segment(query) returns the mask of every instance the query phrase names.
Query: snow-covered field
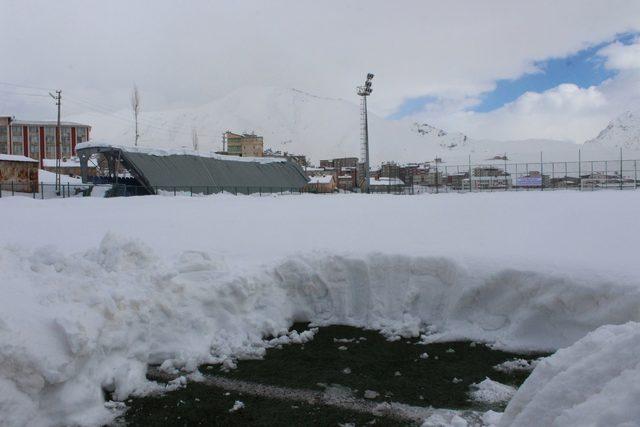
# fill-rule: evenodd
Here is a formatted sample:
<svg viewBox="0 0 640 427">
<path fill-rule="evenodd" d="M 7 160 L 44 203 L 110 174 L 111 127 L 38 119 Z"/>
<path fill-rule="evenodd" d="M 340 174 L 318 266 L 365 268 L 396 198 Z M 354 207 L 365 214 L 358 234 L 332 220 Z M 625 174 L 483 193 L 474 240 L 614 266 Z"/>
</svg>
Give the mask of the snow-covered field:
<svg viewBox="0 0 640 427">
<path fill-rule="evenodd" d="M 217 362 L 232 365 L 235 357 L 259 357 L 266 349 L 265 334 L 284 334 L 293 321 L 311 321 L 321 324 L 341 323 L 378 329 L 389 335 L 422 335 L 423 342 L 462 339 L 490 342 L 500 348 L 518 350 L 552 350 L 569 347 L 538 363 L 529 380 L 516 392 L 501 420 L 502 425 L 584 425 L 587 418 L 594 425 L 634 425 L 638 418 L 640 329 L 640 322 L 639 201 L 637 192 L 561 192 L 454 194 L 413 196 L 363 195 L 255 197 L 222 195 L 198 198 L 153 196 L 121 199 L 85 198 L 41 201 L 18 197 L 0 199 L 0 425 L 100 424 L 113 418 L 115 404 L 105 405 L 102 389 L 114 390 L 117 399 L 158 388 L 144 378 L 148 363 L 162 363 L 164 369 L 194 369 L 198 364 Z"/>
</svg>

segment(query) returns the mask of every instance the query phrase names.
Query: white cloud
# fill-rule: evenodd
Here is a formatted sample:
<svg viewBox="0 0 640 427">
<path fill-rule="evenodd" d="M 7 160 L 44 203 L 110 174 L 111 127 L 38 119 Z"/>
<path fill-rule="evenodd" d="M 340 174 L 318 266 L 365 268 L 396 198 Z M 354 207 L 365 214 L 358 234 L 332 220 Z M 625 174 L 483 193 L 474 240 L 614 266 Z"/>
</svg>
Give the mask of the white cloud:
<svg viewBox="0 0 640 427">
<path fill-rule="evenodd" d="M 640 69 L 640 40 L 636 38 L 635 43 L 627 45 L 617 42 L 611 44 L 600 50 L 598 54 L 606 58 L 605 65 L 607 68 L 615 70 L 635 70 Z"/>
<path fill-rule="evenodd" d="M 640 106 L 640 39 L 636 39 L 633 43 L 626 45 L 616 42 L 612 43 L 597 52 L 604 58 L 606 67 L 616 71 L 616 75 L 597 86 L 582 88 L 570 83 L 563 84 L 543 92 L 527 92 L 512 102 L 494 111 L 483 113 L 468 111 L 464 103 L 454 104 L 442 102 L 430 106 L 423 112 L 416 115 L 416 119 L 431 122 L 446 129 L 458 130 L 477 138 L 492 139 L 527 139 L 532 138 L 555 139 L 565 139 L 580 142 L 593 138 L 612 119 L 627 110 L 638 110 Z"/>
</svg>

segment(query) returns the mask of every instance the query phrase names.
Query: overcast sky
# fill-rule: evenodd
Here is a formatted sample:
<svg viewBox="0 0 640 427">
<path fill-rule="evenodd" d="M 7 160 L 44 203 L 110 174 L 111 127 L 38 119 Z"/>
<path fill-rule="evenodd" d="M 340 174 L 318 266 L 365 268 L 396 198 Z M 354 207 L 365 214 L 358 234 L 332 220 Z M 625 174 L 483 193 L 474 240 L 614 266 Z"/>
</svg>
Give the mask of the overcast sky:
<svg viewBox="0 0 640 427">
<path fill-rule="evenodd" d="M 640 97 L 640 0 L 512 1 L 305 1 L 172 1 L 2 0 L 0 19 L 0 48 L 4 54 L 0 71 L 0 113 L 25 118 L 54 118 L 52 104 L 42 89 L 62 88 L 67 115 L 94 108 L 126 109 L 132 84 L 136 82 L 142 91 L 146 110 L 199 105 L 244 86 L 280 86 L 358 102 L 353 90 L 368 71 L 376 73 L 370 106 L 378 115 L 419 120 L 481 138 L 529 138 L 540 137 L 583 140 L 627 108 L 637 108 Z"/>
</svg>

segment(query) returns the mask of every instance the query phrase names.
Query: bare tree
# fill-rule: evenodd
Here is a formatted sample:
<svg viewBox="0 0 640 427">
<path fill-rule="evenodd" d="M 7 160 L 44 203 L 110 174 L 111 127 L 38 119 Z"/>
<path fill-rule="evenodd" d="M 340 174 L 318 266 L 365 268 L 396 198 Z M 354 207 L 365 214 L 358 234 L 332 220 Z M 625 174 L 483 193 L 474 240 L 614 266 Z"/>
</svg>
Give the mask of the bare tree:
<svg viewBox="0 0 640 427">
<path fill-rule="evenodd" d="M 192 128 L 192 142 L 193 150 L 195 151 L 199 151 L 199 142 L 197 130 L 194 126 L 194 128 Z"/>
<path fill-rule="evenodd" d="M 139 132 L 138 119 L 140 111 L 141 105 L 141 97 L 137 85 L 134 84 L 130 99 L 135 121 L 135 141 L 134 145 L 137 146 L 139 138 Z"/>
</svg>

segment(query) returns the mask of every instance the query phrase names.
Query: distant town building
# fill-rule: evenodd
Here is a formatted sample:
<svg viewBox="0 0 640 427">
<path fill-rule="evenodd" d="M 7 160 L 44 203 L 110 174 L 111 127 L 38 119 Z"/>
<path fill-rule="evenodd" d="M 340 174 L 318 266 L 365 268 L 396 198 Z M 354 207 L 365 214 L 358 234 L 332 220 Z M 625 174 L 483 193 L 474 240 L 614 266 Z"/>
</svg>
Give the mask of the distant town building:
<svg viewBox="0 0 640 427">
<path fill-rule="evenodd" d="M 313 176 L 309 178 L 309 181 L 305 187 L 306 192 L 319 193 L 330 193 L 335 191 L 337 187 L 335 176 L 332 174 L 330 175 L 325 175 Z"/>
<path fill-rule="evenodd" d="M 342 158 L 335 158 L 331 160 L 320 160 L 320 167 L 327 168 L 334 168 L 339 170 L 346 167 L 353 168 L 357 168 L 358 162 L 358 157 L 344 157 Z"/>
<path fill-rule="evenodd" d="M 42 159 L 56 159 L 56 151 L 57 123 L 53 121 L 36 121 L 16 120 L 8 116 L 0 116 L 0 154 L 9 154 L 28 157 L 39 161 L 42 168 Z M 67 158 L 76 156 L 76 144 L 88 141 L 90 137 L 91 126 L 72 122 L 61 122 L 60 133 L 60 158 Z"/>
<path fill-rule="evenodd" d="M 308 162 L 305 155 L 301 155 L 291 154 L 287 152 L 277 151 L 273 150 L 269 148 L 263 151 L 263 157 L 284 158 L 293 162 L 304 168 L 308 165 Z"/>
<path fill-rule="evenodd" d="M 501 169 L 493 166 L 481 166 L 473 168 L 473 173 L 474 177 L 493 177 L 506 176 L 505 172 Z"/>
<path fill-rule="evenodd" d="M 401 167 L 396 163 L 394 162 L 387 162 L 382 164 L 381 169 L 380 176 L 385 177 L 399 178 L 400 174 Z"/>
<path fill-rule="evenodd" d="M 237 134 L 230 132 L 225 132 L 224 136 L 225 140 L 226 148 L 221 154 L 233 155 L 243 157 L 263 157 L 264 150 L 263 137 L 252 134 Z"/>
<path fill-rule="evenodd" d="M 38 161 L 21 155 L 0 154 L 0 183 L 5 191 L 32 192 L 38 191 Z"/>
</svg>

